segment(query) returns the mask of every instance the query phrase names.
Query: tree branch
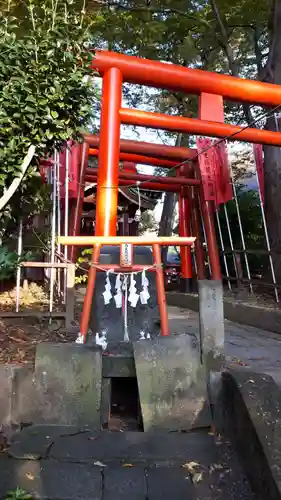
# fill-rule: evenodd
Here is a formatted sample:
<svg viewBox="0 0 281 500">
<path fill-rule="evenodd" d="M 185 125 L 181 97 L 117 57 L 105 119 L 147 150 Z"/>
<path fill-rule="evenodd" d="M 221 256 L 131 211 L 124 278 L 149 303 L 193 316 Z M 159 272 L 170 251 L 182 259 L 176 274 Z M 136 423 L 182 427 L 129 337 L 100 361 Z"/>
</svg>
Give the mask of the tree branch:
<svg viewBox="0 0 281 500">
<path fill-rule="evenodd" d="M 21 171 L 19 177 L 14 178 L 14 179 L 9 187 L 4 193 L 2 197 L 0 199 L 0 213 L 5 207 L 13 196 L 20 185 L 24 177 L 33 158 L 35 153 L 35 148 L 32 144 L 29 148 L 27 155 L 25 157 L 23 162 L 21 166 Z"/>
<path fill-rule="evenodd" d="M 113 7 L 117 10 L 124 10 L 130 12 L 150 12 L 153 14 L 161 14 L 165 15 L 170 14 L 176 14 L 187 18 L 196 21 L 196 23 L 201 22 L 202 24 L 206 24 L 205 21 L 201 20 L 195 16 L 174 8 L 164 9 L 154 9 L 149 6 L 141 7 L 132 7 L 114 2 L 108 2 L 101 0 L 94 0 L 93 4 L 94 3 L 107 7 Z"/>
<path fill-rule="evenodd" d="M 229 70 L 232 76 L 239 77 L 238 69 L 235 63 L 235 58 L 231 46 L 230 46 L 228 33 L 223 20 L 220 12 L 215 0 L 210 0 L 210 4 L 215 18 L 220 31 L 221 37 L 221 46 L 226 56 L 228 62 Z M 253 122 L 253 117 L 251 111 L 250 106 L 244 103 L 242 106 L 244 114 L 248 124 Z"/>
</svg>

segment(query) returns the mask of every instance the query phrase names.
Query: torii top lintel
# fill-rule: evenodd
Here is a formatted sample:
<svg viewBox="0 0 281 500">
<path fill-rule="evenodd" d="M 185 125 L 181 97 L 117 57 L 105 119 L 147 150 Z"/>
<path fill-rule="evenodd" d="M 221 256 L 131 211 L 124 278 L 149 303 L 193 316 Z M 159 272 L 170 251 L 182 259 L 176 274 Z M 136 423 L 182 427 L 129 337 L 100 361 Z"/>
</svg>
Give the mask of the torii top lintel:
<svg viewBox="0 0 281 500">
<path fill-rule="evenodd" d="M 281 86 L 244 79 L 202 70 L 186 68 L 177 65 L 135 57 L 107 51 L 97 51 L 94 56 L 92 61 L 91 68 L 98 70 L 102 76 L 109 68 L 119 68 L 123 76 L 123 81 L 171 90 L 194 94 L 207 93 L 220 95 L 229 100 L 268 106 L 276 106 L 281 105 Z"/>
</svg>

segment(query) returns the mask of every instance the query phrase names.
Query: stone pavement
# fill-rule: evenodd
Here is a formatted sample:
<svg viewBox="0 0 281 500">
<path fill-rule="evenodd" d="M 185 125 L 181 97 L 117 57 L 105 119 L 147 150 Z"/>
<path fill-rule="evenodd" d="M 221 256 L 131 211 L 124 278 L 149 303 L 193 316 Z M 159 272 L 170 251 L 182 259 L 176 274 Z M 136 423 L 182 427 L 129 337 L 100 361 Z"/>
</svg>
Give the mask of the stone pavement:
<svg viewBox="0 0 281 500">
<path fill-rule="evenodd" d="M 242 469 L 229 443 L 207 432 L 153 434 L 137 432 L 91 432 L 72 427 L 38 426 L 31 426 L 13 434 L 11 441 L 11 445 L 6 453 L 0 455 L 0 498 L 4 499 L 7 492 L 18 487 L 32 495 L 32 499 L 51 500 L 160 500 L 175 498 L 179 500 L 249 500 L 255 499 Z"/>
<path fill-rule="evenodd" d="M 258 372 L 266 373 L 272 376 L 279 385 L 281 385 L 281 336 L 277 334 L 267 331 L 248 326 L 242 325 L 225 320 L 225 350 L 226 356 L 230 364 L 242 366 Z M 198 334 L 199 330 L 199 324 L 198 313 L 189 310 L 185 310 L 175 307 L 169 306 L 169 320 L 171 331 L 177 333 L 189 332 Z"/>
</svg>

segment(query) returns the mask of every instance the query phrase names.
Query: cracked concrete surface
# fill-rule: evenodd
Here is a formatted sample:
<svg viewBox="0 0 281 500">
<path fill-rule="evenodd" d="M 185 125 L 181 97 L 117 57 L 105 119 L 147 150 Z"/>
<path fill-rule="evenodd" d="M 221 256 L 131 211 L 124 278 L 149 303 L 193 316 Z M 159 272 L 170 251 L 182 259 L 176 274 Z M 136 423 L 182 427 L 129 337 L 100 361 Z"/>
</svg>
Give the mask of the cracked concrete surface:
<svg viewBox="0 0 281 500">
<path fill-rule="evenodd" d="M 19 486 L 38 500 L 106 500 L 161 500 L 173 496 L 179 500 L 251 500 L 255 499 L 243 470 L 231 446 L 227 441 L 217 437 L 207 431 L 181 434 L 177 433 L 165 433 L 159 440 L 159 434 L 132 432 L 85 432 L 73 427 L 31 426 L 13 435 L 10 448 L 4 456 L 0 457 L 0 498 L 4 498 L 7 491 Z"/>
</svg>

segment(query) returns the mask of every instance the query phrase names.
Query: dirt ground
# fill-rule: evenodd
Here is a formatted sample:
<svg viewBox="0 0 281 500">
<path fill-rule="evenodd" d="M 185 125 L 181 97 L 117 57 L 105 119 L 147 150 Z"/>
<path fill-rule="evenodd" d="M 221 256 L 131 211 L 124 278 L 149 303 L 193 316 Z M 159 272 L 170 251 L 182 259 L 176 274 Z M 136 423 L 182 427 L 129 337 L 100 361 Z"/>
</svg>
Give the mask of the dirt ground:
<svg viewBox="0 0 281 500">
<path fill-rule="evenodd" d="M 22 318 L 0 318 L 0 363 L 32 363 L 34 360 L 36 344 L 42 342 L 64 342 L 73 341 L 73 333 L 66 333 L 63 320 L 52 319 L 51 324 L 49 318 L 39 319 L 35 317 L 29 318 Z M 27 288 L 21 288 L 20 293 L 20 308 L 25 311 L 32 310 L 38 312 L 48 310 L 48 293 L 44 288 L 32 282 Z M 15 288 L 0 292 L 0 312 L 15 311 Z M 59 304 L 54 302 L 54 310 L 61 310 Z"/>
</svg>

